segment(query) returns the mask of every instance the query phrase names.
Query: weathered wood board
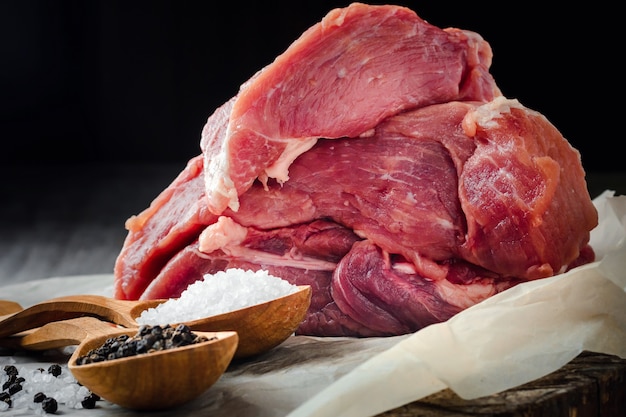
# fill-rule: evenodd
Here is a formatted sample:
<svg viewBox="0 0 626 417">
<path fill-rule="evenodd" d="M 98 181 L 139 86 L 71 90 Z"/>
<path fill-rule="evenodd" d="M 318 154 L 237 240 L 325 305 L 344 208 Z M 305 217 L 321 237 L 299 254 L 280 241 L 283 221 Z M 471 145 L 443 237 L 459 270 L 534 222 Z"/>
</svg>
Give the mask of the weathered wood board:
<svg viewBox="0 0 626 417">
<path fill-rule="evenodd" d="M 450 390 L 445 390 L 405 406 L 383 413 L 378 417 L 469 417 L 473 416 L 494 417 L 626 417 L 626 360 L 613 356 L 588 352 L 584 352 L 559 370 L 542 378 L 504 392 L 472 400 L 464 400 Z"/>
</svg>

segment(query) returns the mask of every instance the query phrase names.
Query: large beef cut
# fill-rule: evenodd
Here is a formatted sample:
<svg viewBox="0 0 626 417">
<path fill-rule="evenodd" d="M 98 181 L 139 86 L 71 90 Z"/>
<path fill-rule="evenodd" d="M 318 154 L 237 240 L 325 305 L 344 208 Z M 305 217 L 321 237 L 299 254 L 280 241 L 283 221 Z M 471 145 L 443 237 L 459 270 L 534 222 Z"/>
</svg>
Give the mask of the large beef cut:
<svg viewBox="0 0 626 417">
<path fill-rule="evenodd" d="M 311 148 L 319 138 L 357 137 L 366 135 L 382 120 L 401 111 L 452 100 L 488 100 L 500 93 L 488 71 L 492 55 L 489 45 L 477 33 L 455 29 L 442 30 L 425 22 L 409 9 L 392 6 L 375 7 L 356 3 L 346 8 L 333 10 L 318 24 L 310 28 L 270 65 L 264 68 L 242 86 L 239 93 L 220 113 L 228 122 L 213 121 L 204 128 L 201 145 L 205 158 L 205 179 L 209 210 L 219 215 L 227 206 L 237 211 L 238 196 L 245 192 L 258 177 L 263 183 L 270 177 L 284 183 L 289 177 L 287 167 L 300 154 Z"/>
<path fill-rule="evenodd" d="M 201 135 L 201 151 L 147 209 L 126 221 L 129 232 L 115 266 L 115 297 L 125 299 L 176 297 L 203 275 L 231 268 L 264 269 L 295 284 L 313 287 L 312 304 L 297 333 L 327 336 L 382 336 L 403 334 L 449 318 L 468 307 L 521 282 L 548 277 L 595 259 L 588 236 L 597 223 L 597 214 L 588 193 L 579 153 L 543 115 L 503 96 L 488 71 L 492 59 L 489 45 L 475 32 L 435 28 L 404 7 L 357 4 L 331 11 L 273 62 L 246 82 L 234 97 L 210 115 Z"/>
</svg>

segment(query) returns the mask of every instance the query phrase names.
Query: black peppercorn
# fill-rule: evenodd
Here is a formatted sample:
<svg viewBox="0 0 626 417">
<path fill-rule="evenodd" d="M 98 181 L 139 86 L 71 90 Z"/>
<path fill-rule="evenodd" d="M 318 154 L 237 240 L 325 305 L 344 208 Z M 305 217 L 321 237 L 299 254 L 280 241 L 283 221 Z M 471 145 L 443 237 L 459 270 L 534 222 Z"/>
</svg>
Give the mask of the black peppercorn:
<svg viewBox="0 0 626 417">
<path fill-rule="evenodd" d="M 41 403 L 47 397 L 43 392 L 39 392 L 35 394 L 33 398 L 33 402 L 37 403 Z"/>
<path fill-rule="evenodd" d="M 190 328 L 182 323 L 174 329 L 171 325 L 167 324 L 162 326 L 156 325 L 155 326 L 145 325 L 140 326 L 134 336 L 123 335 L 115 338 L 110 338 L 105 341 L 103 345 L 90 351 L 77 359 L 77 364 L 80 365 L 107 360 L 111 360 L 173 348 L 206 341 L 209 340 L 205 337 L 201 337 L 192 332 Z"/>
<path fill-rule="evenodd" d="M 97 395 L 92 393 L 84 398 L 81 402 L 82 407 L 86 409 L 91 409 L 95 408 L 96 404 L 96 402 L 101 398 Z"/>
<path fill-rule="evenodd" d="M 62 371 L 62 369 L 60 365 L 56 364 L 52 364 L 48 369 L 48 373 L 49 373 L 56 377 L 60 375 Z"/>
<path fill-rule="evenodd" d="M 153 326 L 151 330 L 150 329 L 150 334 L 155 335 L 153 336 L 159 337 L 163 334 L 164 328 L 160 326 L 156 325 L 158 326 Z M 166 329 L 170 326 L 166 326 L 165 329 Z"/>
<path fill-rule="evenodd" d="M 8 392 L 11 396 L 12 395 L 22 390 L 23 387 L 22 387 L 21 383 L 17 382 L 15 382 L 8 387 Z"/>
<path fill-rule="evenodd" d="M 56 412 L 58 408 L 58 404 L 56 400 L 55 399 L 51 397 L 46 397 L 42 402 L 42 409 L 47 413 L 54 413 Z"/>
<path fill-rule="evenodd" d="M 7 390 L 10 386 L 16 382 L 17 378 L 17 374 L 10 373 L 6 381 L 4 382 L 2 386 L 2 390 Z"/>
<path fill-rule="evenodd" d="M 17 368 L 13 365 L 5 365 L 4 370 L 7 375 L 17 375 L 18 373 L 18 372 Z"/>
<path fill-rule="evenodd" d="M 7 392 L 3 392 L 5 391 L 1 392 L 0 393 L 0 401 L 2 401 L 6 402 L 10 404 L 11 400 L 10 398 L 10 394 Z"/>
</svg>

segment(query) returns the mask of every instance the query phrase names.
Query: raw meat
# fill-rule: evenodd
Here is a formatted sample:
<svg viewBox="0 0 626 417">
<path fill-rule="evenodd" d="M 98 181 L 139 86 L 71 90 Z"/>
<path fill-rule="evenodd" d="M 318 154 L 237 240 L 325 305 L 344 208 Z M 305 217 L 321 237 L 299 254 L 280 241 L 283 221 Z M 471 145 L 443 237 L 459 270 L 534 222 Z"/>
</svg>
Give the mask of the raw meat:
<svg viewBox="0 0 626 417">
<path fill-rule="evenodd" d="M 220 216 L 207 214 L 204 204 L 202 157 L 195 158 L 169 188 L 135 222 L 142 226 L 130 231 L 127 245 L 118 260 L 117 285 L 119 298 L 152 298 L 175 297 L 203 274 L 232 267 L 267 270 L 296 284 L 311 284 L 315 292 L 309 312 L 297 333 L 318 335 L 379 336 L 407 333 L 444 319 L 496 293 L 527 280 L 550 276 L 594 259 L 588 244 L 589 234 L 598 218 L 587 192 L 579 154 L 543 116 L 503 96 L 489 102 L 453 102 L 432 105 L 386 118 L 365 138 L 322 139 L 292 163 L 288 182 L 254 183 L 241 197 L 238 211 L 227 210 Z M 174 254 L 161 271 L 155 272 L 152 248 L 170 245 Z M 173 197 L 188 210 L 169 210 L 166 202 Z M 141 238 L 152 241 L 151 246 L 131 244 Z M 189 242 L 189 230 L 196 230 L 195 241 Z"/>
<path fill-rule="evenodd" d="M 235 211 L 240 207 L 238 199 L 258 178 L 265 184 L 270 177 L 284 183 L 290 178 L 288 167 L 297 156 L 311 148 L 319 138 L 366 137 L 381 120 L 405 110 L 456 100 L 475 100 L 488 101 L 501 94 L 489 72 L 492 55 L 491 47 L 476 33 L 452 28 L 443 30 L 427 23 L 409 9 L 390 5 L 376 6 L 354 3 L 345 8 L 333 10 L 320 22 L 309 29 L 272 63 L 260 71 L 241 87 L 239 94 L 215 113 L 203 131 L 201 146 L 205 159 L 205 179 L 209 211 L 219 215 L 228 207 Z"/>
<path fill-rule="evenodd" d="M 313 286 L 312 303 L 297 333 L 326 336 L 386 336 L 407 333 L 446 319 L 493 295 L 525 281 L 548 277 L 595 260 L 588 236 L 597 223 L 597 214 L 588 193 L 579 153 L 543 115 L 503 96 L 489 73 L 492 49 L 479 35 L 469 31 L 435 28 L 404 7 L 357 4 L 332 11 L 318 24 L 309 29 L 278 58 L 243 84 L 238 94 L 215 111 L 203 127 L 200 152 L 146 210 L 126 221 L 129 232 L 115 265 L 115 298 L 124 299 L 176 297 L 201 276 L 229 268 L 264 269 L 295 284 Z"/>
<path fill-rule="evenodd" d="M 170 185 L 141 213 L 128 219 L 125 226 L 129 232 L 116 262 L 114 272 L 116 279 L 115 296 L 122 299 L 137 297 L 162 269 L 172 256 L 196 239 L 198 235 L 207 225 L 216 221 L 217 216 L 209 213 L 204 202 L 204 184 L 198 177 L 202 170 L 202 157 L 198 156 L 190 161 L 186 167 Z"/>
</svg>

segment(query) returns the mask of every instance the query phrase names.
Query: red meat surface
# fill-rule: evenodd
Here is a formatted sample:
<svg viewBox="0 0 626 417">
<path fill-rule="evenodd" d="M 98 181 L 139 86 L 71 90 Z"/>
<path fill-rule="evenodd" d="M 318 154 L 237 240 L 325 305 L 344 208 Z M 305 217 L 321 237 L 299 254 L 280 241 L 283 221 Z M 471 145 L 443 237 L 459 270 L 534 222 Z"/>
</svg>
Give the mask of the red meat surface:
<svg viewBox="0 0 626 417">
<path fill-rule="evenodd" d="M 297 332 L 308 335 L 365 337 L 404 334 L 449 318 L 468 307 L 521 282 L 548 277 L 595 260 L 588 236 L 599 220 L 587 190 L 580 154 L 543 115 L 501 95 L 488 71 L 492 53 L 484 40 L 468 31 L 436 29 L 403 7 L 355 5 L 333 11 L 319 24 L 311 28 L 282 55 L 243 86 L 241 92 L 210 115 L 202 133 L 201 151 L 146 210 L 126 222 L 129 233 L 115 265 L 115 298 L 126 299 L 177 297 L 192 283 L 209 274 L 230 268 L 263 269 L 296 285 L 312 285 L 312 303 Z"/>
<path fill-rule="evenodd" d="M 367 134 L 383 119 L 408 109 L 455 100 L 490 100 L 500 93 L 488 70 L 491 64 L 492 52 L 490 46 L 477 33 L 455 29 L 443 30 L 424 21 L 409 9 L 392 5 L 376 6 L 354 3 L 348 7 L 330 11 L 322 21 L 310 28 L 281 55 L 242 86 L 238 95 L 224 106 L 228 108 L 218 119 L 227 119 L 227 126 L 216 126 L 213 118 L 204 129 L 201 146 L 205 156 L 205 177 L 209 210 L 220 215 L 226 207 L 237 210 L 238 196 L 245 192 L 258 177 L 264 182 L 270 177 L 284 182 L 289 178 L 288 167 L 293 159 L 310 148 L 318 138 L 356 137 Z"/>
</svg>

